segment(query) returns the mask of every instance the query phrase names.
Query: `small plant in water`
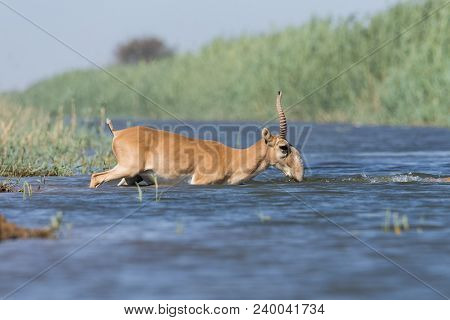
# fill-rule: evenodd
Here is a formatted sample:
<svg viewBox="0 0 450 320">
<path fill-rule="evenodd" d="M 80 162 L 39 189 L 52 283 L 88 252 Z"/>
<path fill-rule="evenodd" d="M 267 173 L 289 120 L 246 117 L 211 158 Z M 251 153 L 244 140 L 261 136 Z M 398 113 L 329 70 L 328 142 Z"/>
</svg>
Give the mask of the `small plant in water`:
<svg viewBox="0 0 450 320">
<path fill-rule="evenodd" d="M 156 176 L 154 176 L 152 177 L 155 187 L 155 197 L 154 201 L 157 202 L 159 202 L 160 201 L 163 194 L 164 193 L 159 193 L 159 188 L 158 181 Z M 143 200 L 143 191 L 139 184 L 136 181 L 135 184 L 138 190 L 138 194 L 137 198 L 140 204 Z"/>
<path fill-rule="evenodd" d="M 257 215 L 260 221 L 261 222 L 263 223 L 268 222 L 272 220 L 271 216 L 265 214 L 261 212 L 260 212 L 258 213 L 257 214 Z"/>
<path fill-rule="evenodd" d="M 138 183 L 135 183 L 137 187 L 138 191 L 138 195 L 137 198 L 140 203 L 142 203 L 143 197 L 143 193 L 141 188 Z"/>
<path fill-rule="evenodd" d="M 46 177 L 44 176 L 40 176 L 38 180 L 37 179 L 38 185 L 37 190 L 40 191 L 41 187 L 41 186 L 45 186 L 46 182 Z"/>
<path fill-rule="evenodd" d="M 54 231 L 56 231 L 60 229 L 62 223 L 63 217 L 63 213 L 64 212 L 58 211 L 55 216 L 51 217 L 50 224 L 50 229 Z"/>
<path fill-rule="evenodd" d="M 398 235 L 409 230 L 410 228 L 408 217 L 405 214 L 401 215 L 399 213 L 395 212 L 391 214 L 391 213 L 390 209 L 386 209 L 384 224 L 383 228 L 384 232 L 391 232 L 391 231 Z"/>
<path fill-rule="evenodd" d="M 30 198 L 32 197 L 33 191 L 31 184 L 26 181 L 25 181 L 23 185 L 22 191 L 23 195 L 23 200 L 26 200 L 28 196 L 29 199 Z"/>
<path fill-rule="evenodd" d="M 159 187 L 158 183 L 157 176 L 153 176 L 153 178 L 155 185 L 155 200 L 157 203 L 161 199 L 162 193 L 160 196 L 158 193 Z"/>
</svg>

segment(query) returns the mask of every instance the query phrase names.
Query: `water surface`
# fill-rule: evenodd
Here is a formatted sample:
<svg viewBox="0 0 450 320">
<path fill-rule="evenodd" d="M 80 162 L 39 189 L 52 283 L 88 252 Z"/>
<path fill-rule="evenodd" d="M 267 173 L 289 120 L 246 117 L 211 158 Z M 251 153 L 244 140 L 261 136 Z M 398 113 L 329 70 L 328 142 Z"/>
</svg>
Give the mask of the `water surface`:
<svg viewBox="0 0 450 320">
<path fill-rule="evenodd" d="M 96 190 L 88 190 L 89 176 L 47 178 L 45 185 L 29 199 L 23 200 L 22 194 L 0 194 L 0 209 L 11 221 L 30 227 L 45 225 L 56 212 L 63 211 L 65 226 L 59 239 L 8 241 L 0 244 L 0 296 L 6 296 L 47 267 L 67 257 L 47 272 L 13 294 L 8 298 L 85 299 L 393 299 L 443 299 L 434 289 L 450 297 L 450 184 L 435 182 L 441 176 L 450 176 L 450 130 L 418 128 L 360 127 L 342 125 L 313 125 L 308 138 L 301 147 L 308 167 L 305 182 L 298 184 L 289 182 L 275 169 L 271 169 L 247 184 L 235 186 L 194 186 L 183 184 L 159 187 L 160 201 L 155 201 L 155 187 L 143 187 L 143 205 L 138 202 L 136 187 L 120 188 L 110 183 Z M 384 226 L 387 210 L 407 221 L 408 229 L 403 223 L 399 234 Z M 32 185 L 38 186 L 37 178 L 28 178 Z"/>
</svg>

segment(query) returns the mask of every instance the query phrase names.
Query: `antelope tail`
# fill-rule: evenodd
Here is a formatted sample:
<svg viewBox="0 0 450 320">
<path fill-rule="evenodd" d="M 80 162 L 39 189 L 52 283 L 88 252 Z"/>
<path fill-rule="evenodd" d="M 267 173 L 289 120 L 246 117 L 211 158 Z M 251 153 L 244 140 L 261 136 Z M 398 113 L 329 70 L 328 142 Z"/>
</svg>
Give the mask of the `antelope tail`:
<svg viewBox="0 0 450 320">
<path fill-rule="evenodd" d="M 106 120 L 106 124 L 107 124 L 113 136 L 115 136 L 114 130 L 115 131 L 111 120 L 108 117 Z"/>
</svg>

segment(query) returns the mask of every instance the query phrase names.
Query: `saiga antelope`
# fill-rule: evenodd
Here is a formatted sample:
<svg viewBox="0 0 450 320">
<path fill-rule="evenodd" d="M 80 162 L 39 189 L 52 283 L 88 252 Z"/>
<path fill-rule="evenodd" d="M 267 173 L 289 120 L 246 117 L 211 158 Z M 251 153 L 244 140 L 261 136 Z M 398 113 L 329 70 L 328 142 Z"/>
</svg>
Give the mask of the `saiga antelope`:
<svg viewBox="0 0 450 320">
<path fill-rule="evenodd" d="M 140 126 L 132 127 L 122 130 L 114 130 L 111 121 L 106 120 L 113 135 L 112 149 L 118 163 L 113 169 L 99 173 L 94 173 L 91 178 L 90 187 L 95 188 L 105 182 L 118 179 L 122 179 L 119 185 L 130 184 L 144 180 L 149 183 L 148 174 L 170 179 L 188 176 L 191 184 L 238 184 L 249 180 L 270 166 L 274 166 L 283 172 L 288 177 L 299 182 L 303 180 L 304 166 L 300 152 L 286 140 L 287 128 L 286 118 L 281 105 L 282 94 L 280 90 L 276 99 L 276 107 L 279 117 L 279 135 L 273 135 L 268 128 L 263 128 L 261 133 L 262 138 L 253 145 L 245 149 L 235 149 L 215 141 L 194 139 L 170 132 Z"/>
</svg>

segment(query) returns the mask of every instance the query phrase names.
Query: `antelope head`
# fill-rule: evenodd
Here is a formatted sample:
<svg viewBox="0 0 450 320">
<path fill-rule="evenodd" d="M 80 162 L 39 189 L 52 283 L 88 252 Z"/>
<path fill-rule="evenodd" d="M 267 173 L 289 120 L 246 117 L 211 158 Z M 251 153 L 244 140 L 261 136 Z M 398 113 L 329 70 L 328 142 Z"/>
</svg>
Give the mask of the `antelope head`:
<svg viewBox="0 0 450 320">
<path fill-rule="evenodd" d="M 276 106 L 279 118 L 279 135 L 273 135 L 268 128 L 262 128 L 262 137 L 266 144 L 267 148 L 266 156 L 269 164 L 277 168 L 290 178 L 298 182 L 303 181 L 304 167 L 301 155 L 299 151 L 286 140 L 287 130 L 287 124 L 286 117 L 281 105 L 282 92 L 279 90 L 276 100 Z"/>
</svg>

